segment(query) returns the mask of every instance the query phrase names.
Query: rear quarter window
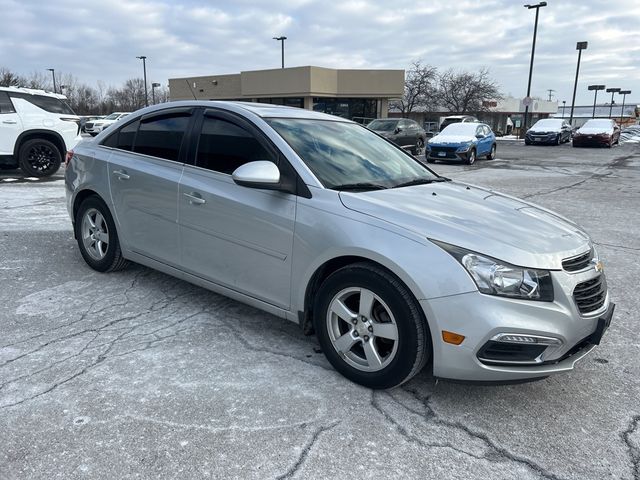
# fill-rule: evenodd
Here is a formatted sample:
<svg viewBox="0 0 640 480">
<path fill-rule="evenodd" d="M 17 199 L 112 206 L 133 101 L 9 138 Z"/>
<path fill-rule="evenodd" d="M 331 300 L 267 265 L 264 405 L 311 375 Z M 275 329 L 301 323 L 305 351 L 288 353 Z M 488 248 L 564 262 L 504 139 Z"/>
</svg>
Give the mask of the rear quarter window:
<svg viewBox="0 0 640 480">
<path fill-rule="evenodd" d="M 0 114 L 15 113 L 15 109 L 6 91 L 0 91 Z"/>
<path fill-rule="evenodd" d="M 60 99 L 42 95 L 35 95 L 16 92 L 10 92 L 10 98 L 17 98 L 25 100 L 41 109 L 51 113 L 70 115 L 75 115 L 75 113 L 70 106 Z"/>
</svg>

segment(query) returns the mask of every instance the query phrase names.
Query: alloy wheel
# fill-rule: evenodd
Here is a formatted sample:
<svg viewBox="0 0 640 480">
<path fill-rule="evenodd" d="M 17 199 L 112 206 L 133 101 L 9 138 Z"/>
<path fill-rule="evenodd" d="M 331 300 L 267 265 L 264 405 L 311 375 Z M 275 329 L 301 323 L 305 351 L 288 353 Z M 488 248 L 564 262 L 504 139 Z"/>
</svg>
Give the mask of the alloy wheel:
<svg viewBox="0 0 640 480">
<path fill-rule="evenodd" d="M 92 208 L 87 210 L 82 220 L 81 231 L 82 241 L 86 251 L 94 260 L 101 260 L 106 256 L 109 245 L 109 233 L 107 224 L 102 214 L 96 209 Z"/>
</svg>

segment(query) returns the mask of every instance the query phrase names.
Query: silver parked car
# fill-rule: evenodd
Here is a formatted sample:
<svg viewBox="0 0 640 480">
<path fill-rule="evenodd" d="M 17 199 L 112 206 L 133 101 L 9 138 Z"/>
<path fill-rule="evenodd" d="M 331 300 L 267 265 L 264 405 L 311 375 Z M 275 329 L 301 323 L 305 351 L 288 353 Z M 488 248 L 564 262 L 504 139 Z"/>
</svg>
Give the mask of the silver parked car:
<svg viewBox="0 0 640 480">
<path fill-rule="evenodd" d="M 77 146 L 67 157 L 66 182 L 67 203 L 81 254 L 92 268 L 104 272 L 119 269 L 132 260 L 223 294 L 302 325 L 307 333 L 314 330 L 330 363 L 347 378 L 371 388 L 389 388 L 409 380 L 431 360 L 434 376 L 469 381 L 514 381 L 538 378 L 570 369 L 599 343 L 614 314 L 601 263 L 588 235 L 574 223 L 547 210 L 506 195 L 439 176 L 408 153 L 356 123 L 312 111 L 252 103 L 188 101 L 149 107 L 128 116 L 117 126 Z"/>
</svg>

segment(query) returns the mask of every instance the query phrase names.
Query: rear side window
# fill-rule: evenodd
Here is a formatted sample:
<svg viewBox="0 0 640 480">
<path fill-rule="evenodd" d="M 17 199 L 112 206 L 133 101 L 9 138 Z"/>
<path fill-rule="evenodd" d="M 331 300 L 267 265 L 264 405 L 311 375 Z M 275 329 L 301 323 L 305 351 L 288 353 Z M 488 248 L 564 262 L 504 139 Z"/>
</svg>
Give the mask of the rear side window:
<svg viewBox="0 0 640 480">
<path fill-rule="evenodd" d="M 240 165 L 259 160 L 267 160 L 276 163 L 274 156 L 266 149 L 252 133 L 237 125 L 225 120 L 205 116 L 201 133 L 199 138 L 196 162 L 196 166 L 231 175 Z"/>
<path fill-rule="evenodd" d="M 132 151 L 135 138 L 140 121 L 136 121 L 121 128 L 109 136 L 102 144 L 106 146 L 127 151 Z"/>
<path fill-rule="evenodd" d="M 182 142 L 188 127 L 190 118 L 190 114 L 182 113 L 181 114 L 167 115 L 152 118 L 141 122 L 135 139 L 134 152 L 147 155 L 174 161 L 178 161 Z"/>
<path fill-rule="evenodd" d="M 23 99 L 47 112 L 60 114 L 75 115 L 74 111 L 63 101 L 57 98 L 47 96 L 27 94 L 18 92 L 10 92 L 10 98 L 16 98 Z"/>
<path fill-rule="evenodd" d="M 15 110 L 11 101 L 6 91 L 0 91 L 0 114 L 13 113 L 15 113 Z"/>
</svg>

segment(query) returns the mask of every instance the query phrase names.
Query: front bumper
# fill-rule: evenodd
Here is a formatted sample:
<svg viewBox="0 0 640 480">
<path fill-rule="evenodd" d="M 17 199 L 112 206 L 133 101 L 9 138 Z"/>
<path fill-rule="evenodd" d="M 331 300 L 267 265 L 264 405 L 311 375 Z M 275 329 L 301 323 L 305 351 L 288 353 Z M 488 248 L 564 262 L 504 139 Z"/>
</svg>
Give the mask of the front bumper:
<svg viewBox="0 0 640 480">
<path fill-rule="evenodd" d="M 427 159 L 437 160 L 456 161 L 466 161 L 470 152 L 471 148 L 466 151 L 462 152 L 457 152 L 457 147 L 432 147 L 424 152 Z"/>
<path fill-rule="evenodd" d="M 560 135 L 559 133 L 537 134 L 534 133 L 532 134 L 527 133 L 525 138 L 528 143 L 535 144 L 556 144 Z"/>
<path fill-rule="evenodd" d="M 554 278 L 554 288 L 556 295 L 554 302 L 540 302 L 510 299 L 473 292 L 441 298 L 420 301 L 431 328 L 433 351 L 433 372 L 435 377 L 467 381 L 490 382 L 506 382 L 538 378 L 573 369 L 576 363 L 593 350 L 609 327 L 615 305 L 610 302 L 608 294 L 601 308 L 586 315 L 580 313 L 572 297 L 558 291 L 561 284 L 569 279 L 575 284 L 582 282 L 589 273 L 573 276 L 563 272 L 553 272 L 561 278 Z M 555 340 L 556 344 L 547 348 L 541 355 L 527 361 L 488 361 L 482 358 L 483 347 L 502 334 L 541 337 Z M 457 346 L 442 341 L 442 329 L 466 336 L 464 341 Z"/>
<path fill-rule="evenodd" d="M 611 137 L 608 135 L 579 135 L 574 137 L 572 142 L 573 146 L 577 146 L 581 147 L 586 146 L 608 146 L 611 141 Z"/>
</svg>

